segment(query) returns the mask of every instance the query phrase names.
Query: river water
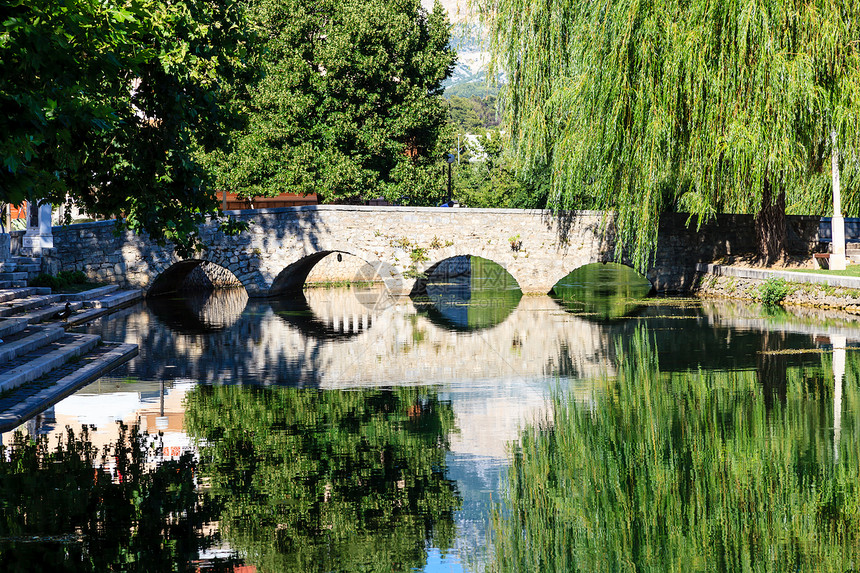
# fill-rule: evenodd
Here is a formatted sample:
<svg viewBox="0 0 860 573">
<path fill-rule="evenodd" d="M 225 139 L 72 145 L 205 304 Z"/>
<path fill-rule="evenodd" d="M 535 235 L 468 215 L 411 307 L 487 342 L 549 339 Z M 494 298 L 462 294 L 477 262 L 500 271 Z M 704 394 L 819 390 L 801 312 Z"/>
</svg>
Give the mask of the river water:
<svg viewBox="0 0 860 573">
<path fill-rule="evenodd" d="M 475 258 L 464 269 L 450 269 L 416 298 L 393 298 L 375 286 L 306 290 L 301 298 L 250 300 L 241 289 L 148 300 L 84 327 L 108 339 L 140 344 L 139 357 L 28 422 L 17 435 L 5 434 L 0 472 L 0 570 L 472 571 L 735 570 L 848 570 L 860 567 L 860 441 L 857 342 L 860 328 L 848 315 L 799 313 L 735 302 L 645 297 L 649 287 L 622 267 L 598 265 L 565 278 L 554 296 L 522 296 L 506 274 Z"/>
</svg>

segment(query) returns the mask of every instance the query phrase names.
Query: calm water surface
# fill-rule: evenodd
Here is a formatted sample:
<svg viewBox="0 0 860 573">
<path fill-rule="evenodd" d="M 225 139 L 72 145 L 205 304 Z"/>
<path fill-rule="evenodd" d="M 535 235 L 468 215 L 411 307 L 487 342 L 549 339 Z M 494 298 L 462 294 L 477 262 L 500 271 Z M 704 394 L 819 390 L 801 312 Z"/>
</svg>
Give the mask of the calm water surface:
<svg viewBox="0 0 860 573">
<path fill-rule="evenodd" d="M 108 339 L 139 343 L 141 356 L 24 425 L 22 435 L 3 434 L 4 451 L 0 467 L 0 570 L 377 571 L 851 570 L 860 568 L 860 427 L 857 422 L 860 326 L 848 316 L 787 312 L 743 304 L 646 297 L 649 286 L 610 264 L 565 277 L 552 297 L 523 296 L 502 270 L 474 258 L 469 265 L 449 268 L 418 297 L 393 299 L 377 288 L 307 290 L 299 300 L 249 300 L 241 290 L 146 301 L 86 327 Z"/>
</svg>

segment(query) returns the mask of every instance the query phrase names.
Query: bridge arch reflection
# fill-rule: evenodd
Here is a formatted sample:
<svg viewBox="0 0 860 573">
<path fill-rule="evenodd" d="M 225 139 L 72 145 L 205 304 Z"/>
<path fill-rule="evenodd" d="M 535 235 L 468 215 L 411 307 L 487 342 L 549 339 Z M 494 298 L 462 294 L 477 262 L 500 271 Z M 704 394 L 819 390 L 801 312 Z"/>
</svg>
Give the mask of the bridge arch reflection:
<svg viewBox="0 0 860 573">
<path fill-rule="evenodd" d="M 249 298 L 247 292 L 242 288 L 212 290 L 205 292 L 186 292 L 179 296 L 166 296 L 148 297 L 145 303 L 157 320 L 175 332 L 183 334 L 203 334 L 228 329 L 240 319 L 247 305 Z"/>
<path fill-rule="evenodd" d="M 633 315 L 643 307 L 642 301 L 654 290 L 651 282 L 628 265 L 613 263 L 593 263 L 579 267 L 556 282 L 550 294 L 561 307 L 586 319 L 601 321 L 618 319 Z"/>
<path fill-rule="evenodd" d="M 289 297 L 274 298 L 270 300 L 272 311 L 284 322 L 307 337 L 316 340 L 339 339 L 350 339 L 363 333 L 372 327 L 378 314 L 369 296 L 372 291 L 377 291 L 380 296 L 385 296 L 384 287 L 380 286 L 375 289 L 370 288 L 320 289 L 309 289 Z"/>
</svg>

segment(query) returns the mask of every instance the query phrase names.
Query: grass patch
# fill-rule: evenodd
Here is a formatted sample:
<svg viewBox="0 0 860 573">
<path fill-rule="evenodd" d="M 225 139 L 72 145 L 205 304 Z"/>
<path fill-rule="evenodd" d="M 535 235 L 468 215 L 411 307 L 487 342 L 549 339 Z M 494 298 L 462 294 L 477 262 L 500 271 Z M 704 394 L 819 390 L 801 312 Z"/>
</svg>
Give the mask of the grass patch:
<svg viewBox="0 0 860 573">
<path fill-rule="evenodd" d="M 80 271 L 60 271 L 56 276 L 46 273 L 41 273 L 29 282 L 29 285 L 33 287 L 49 287 L 55 293 L 76 293 L 81 292 L 102 286 L 105 286 L 101 283 L 95 283 L 89 282 L 86 275 Z"/>
<path fill-rule="evenodd" d="M 860 265 L 848 265 L 845 270 L 817 269 L 791 269 L 791 272 L 799 272 L 813 274 L 836 276 L 860 277 Z"/>
</svg>

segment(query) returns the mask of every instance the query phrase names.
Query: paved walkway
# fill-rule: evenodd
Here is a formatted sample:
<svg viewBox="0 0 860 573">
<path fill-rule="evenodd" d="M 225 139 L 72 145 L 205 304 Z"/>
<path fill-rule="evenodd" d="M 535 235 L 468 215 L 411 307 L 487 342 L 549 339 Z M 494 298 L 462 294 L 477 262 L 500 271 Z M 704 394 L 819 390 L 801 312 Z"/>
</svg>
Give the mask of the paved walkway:
<svg viewBox="0 0 860 573">
<path fill-rule="evenodd" d="M 802 272 L 728 266 L 709 264 L 699 264 L 695 267 L 698 272 L 720 276 L 729 276 L 741 278 L 764 280 L 771 278 L 782 278 L 787 281 L 798 283 L 804 283 L 821 284 L 836 287 L 853 288 L 860 289 L 860 277 L 841 276 Z"/>
</svg>

